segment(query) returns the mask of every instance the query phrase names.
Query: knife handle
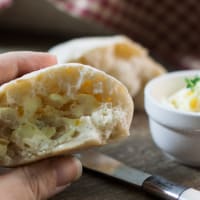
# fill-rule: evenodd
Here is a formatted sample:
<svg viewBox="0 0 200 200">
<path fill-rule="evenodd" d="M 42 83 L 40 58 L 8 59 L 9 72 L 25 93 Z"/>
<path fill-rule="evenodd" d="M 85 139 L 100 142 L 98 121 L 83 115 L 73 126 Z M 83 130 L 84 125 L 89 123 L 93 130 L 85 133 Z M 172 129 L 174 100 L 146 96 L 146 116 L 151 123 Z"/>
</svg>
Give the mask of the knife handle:
<svg viewBox="0 0 200 200">
<path fill-rule="evenodd" d="M 200 191 L 190 188 L 189 189 L 186 187 L 180 186 L 176 184 L 161 177 L 157 176 L 150 176 L 144 181 L 142 186 L 143 190 L 162 199 L 171 200 L 200 200 Z"/>
<path fill-rule="evenodd" d="M 200 200 L 200 191 L 196 190 L 192 188 L 188 188 L 190 189 L 185 190 L 181 195 L 179 198 L 179 200 Z"/>
</svg>

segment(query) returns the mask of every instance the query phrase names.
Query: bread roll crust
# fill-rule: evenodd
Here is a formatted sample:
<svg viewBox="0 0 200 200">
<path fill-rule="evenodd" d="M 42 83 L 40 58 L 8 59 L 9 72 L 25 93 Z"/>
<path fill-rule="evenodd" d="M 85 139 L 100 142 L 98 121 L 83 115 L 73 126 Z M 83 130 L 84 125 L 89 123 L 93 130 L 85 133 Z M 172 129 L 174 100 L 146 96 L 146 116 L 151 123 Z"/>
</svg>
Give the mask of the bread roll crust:
<svg viewBox="0 0 200 200">
<path fill-rule="evenodd" d="M 152 59 L 149 55 L 147 50 L 143 47 L 137 43 L 125 36 L 118 36 L 96 37 L 81 38 L 74 39 L 56 46 L 49 51 L 54 54 L 58 57 L 59 63 L 76 62 L 90 65 L 98 69 L 102 70 L 118 79 L 127 87 L 130 94 L 135 100 L 135 109 L 143 109 L 143 93 L 145 84 L 151 79 L 164 73 L 165 71 L 164 67 Z"/>
<path fill-rule="evenodd" d="M 62 154 L 67 154 L 90 147 L 103 145 L 113 140 L 120 139 L 129 135 L 129 128 L 132 120 L 133 112 L 133 104 L 132 99 L 124 85 L 114 78 L 101 71 L 86 65 L 73 63 L 57 65 L 27 74 L 20 78 L 5 84 L 0 87 L 0 151 L 6 151 L 6 154 L 0 155 L 0 165 L 7 166 L 15 166 L 35 161 L 44 158 Z"/>
</svg>

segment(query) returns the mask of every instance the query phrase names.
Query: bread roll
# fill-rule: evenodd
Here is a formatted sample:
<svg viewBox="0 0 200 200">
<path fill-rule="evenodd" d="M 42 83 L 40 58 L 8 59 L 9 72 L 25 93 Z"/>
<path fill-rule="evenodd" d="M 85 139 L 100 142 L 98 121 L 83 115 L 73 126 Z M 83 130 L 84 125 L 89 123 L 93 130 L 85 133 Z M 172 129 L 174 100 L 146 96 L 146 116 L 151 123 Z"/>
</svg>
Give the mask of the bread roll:
<svg viewBox="0 0 200 200">
<path fill-rule="evenodd" d="M 74 39 L 56 46 L 50 50 L 50 54 L 51 53 L 55 54 L 58 58 L 59 63 L 76 62 L 90 65 L 104 71 L 109 74 L 113 76 L 125 84 L 128 90 L 131 95 L 135 100 L 135 109 L 143 109 L 143 93 L 145 84 L 151 79 L 164 73 L 166 69 L 149 57 L 147 50 L 140 45 L 135 42 L 124 36 L 111 36 L 109 37 L 92 37 L 86 38 Z"/>
<path fill-rule="evenodd" d="M 56 155 L 72 153 L 82 149 L 105 144 L 108 142 L 128 136 L 133 113 L 133 104 L 132 99 L 124 85 L 117 80 L 103 72 L 86 65 L 71 63 L 54 66 L 30 73 L 18 79 L 9 82 L 0 87 L 0 166 L 16 166 Z"/>
</svg>

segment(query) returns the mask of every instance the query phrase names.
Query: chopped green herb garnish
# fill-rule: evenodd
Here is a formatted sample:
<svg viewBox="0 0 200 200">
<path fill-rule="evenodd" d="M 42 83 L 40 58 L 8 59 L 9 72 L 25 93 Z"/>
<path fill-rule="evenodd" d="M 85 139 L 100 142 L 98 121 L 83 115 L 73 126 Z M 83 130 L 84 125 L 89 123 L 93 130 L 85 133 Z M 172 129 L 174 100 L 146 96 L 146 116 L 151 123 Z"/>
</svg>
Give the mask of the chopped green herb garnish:
<svg viewBox="0 0 200 200">
<path fill-rule="evenodd" d="M 185 79 L 186 85 L 187 88 L 194 89 L 198 81 L 199 82 L 200 81 L 200 77 L 199 76 L 195 76 L 195 77 L 191 79 L 187 78 Z"/>
</svg>

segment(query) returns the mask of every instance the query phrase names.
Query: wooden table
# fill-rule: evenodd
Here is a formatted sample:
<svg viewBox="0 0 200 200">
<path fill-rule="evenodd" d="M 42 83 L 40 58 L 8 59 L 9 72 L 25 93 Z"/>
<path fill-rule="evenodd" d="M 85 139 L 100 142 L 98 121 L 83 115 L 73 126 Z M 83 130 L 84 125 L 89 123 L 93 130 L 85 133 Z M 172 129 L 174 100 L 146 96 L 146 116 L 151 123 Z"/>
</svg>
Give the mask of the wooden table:
<svg viewBox="0 0 200 200">
<path fill-rule="evenodd" d="M 142 112 L 138 113 L 135 113 L 134 119 L 131 128 L 131 135 L 128 139 L 116 144 L 108 145 L 98 150 L 106 153 L 122 161 L 130 166 L 155 174 L 160 175 L 180 184 L 200 189 L 200 173 L 199 169 L 191 168 L 177 163 L 166 158 L 158 148 L 154 144 L 151 138 L 148 125 L 147 116 Z M 68 188 L 63 192 L 50 199 L 53 200 L 135 200 L 147 200 L 156 199 L 153 197 L 147 196 L 142 192 L 137 190 L 133 187 L 123 184 L 117 181 L 88 171 L 84 171 L 82 178 Z M 13 50 L 30 50 L 45 51 L 49 48 L 57 43 L 61 42 L 65 38 L 59 39 L 39 36 L 35 37 L 20 36 L 13 33 L 11 36 L 4 35 L 0 37 L 0 53 Z"/>
<path fill-rule="evenodd" d="M 151 138 L 149 130 L 148 121 L 146 114 L 142 112 L 137 112 L 139 113 L 135 113 L 134 119 L 131 128 L 131 136 L 125 140 L 116 144 L 108 145 L 102 148 L 98 149 L 99 150 L 118 159 L 131 166 L 141 170 L 155 174 L 160 175 L 178 183 L 187 186 L 194 187 L 200 190 L 200 170 L 198 169 L 188 167 L 180 164 L 168 159 L 154 144 Z M 84 169 L 83 175 L 80 180 L 73 184 L 63 192 L 52 198 L 51 200 L 113 200 L 152 200 L 156 197 L 151 197 L 146 195 L 142 192 L 133 187 L 90 171 Z"/>
</svg>

